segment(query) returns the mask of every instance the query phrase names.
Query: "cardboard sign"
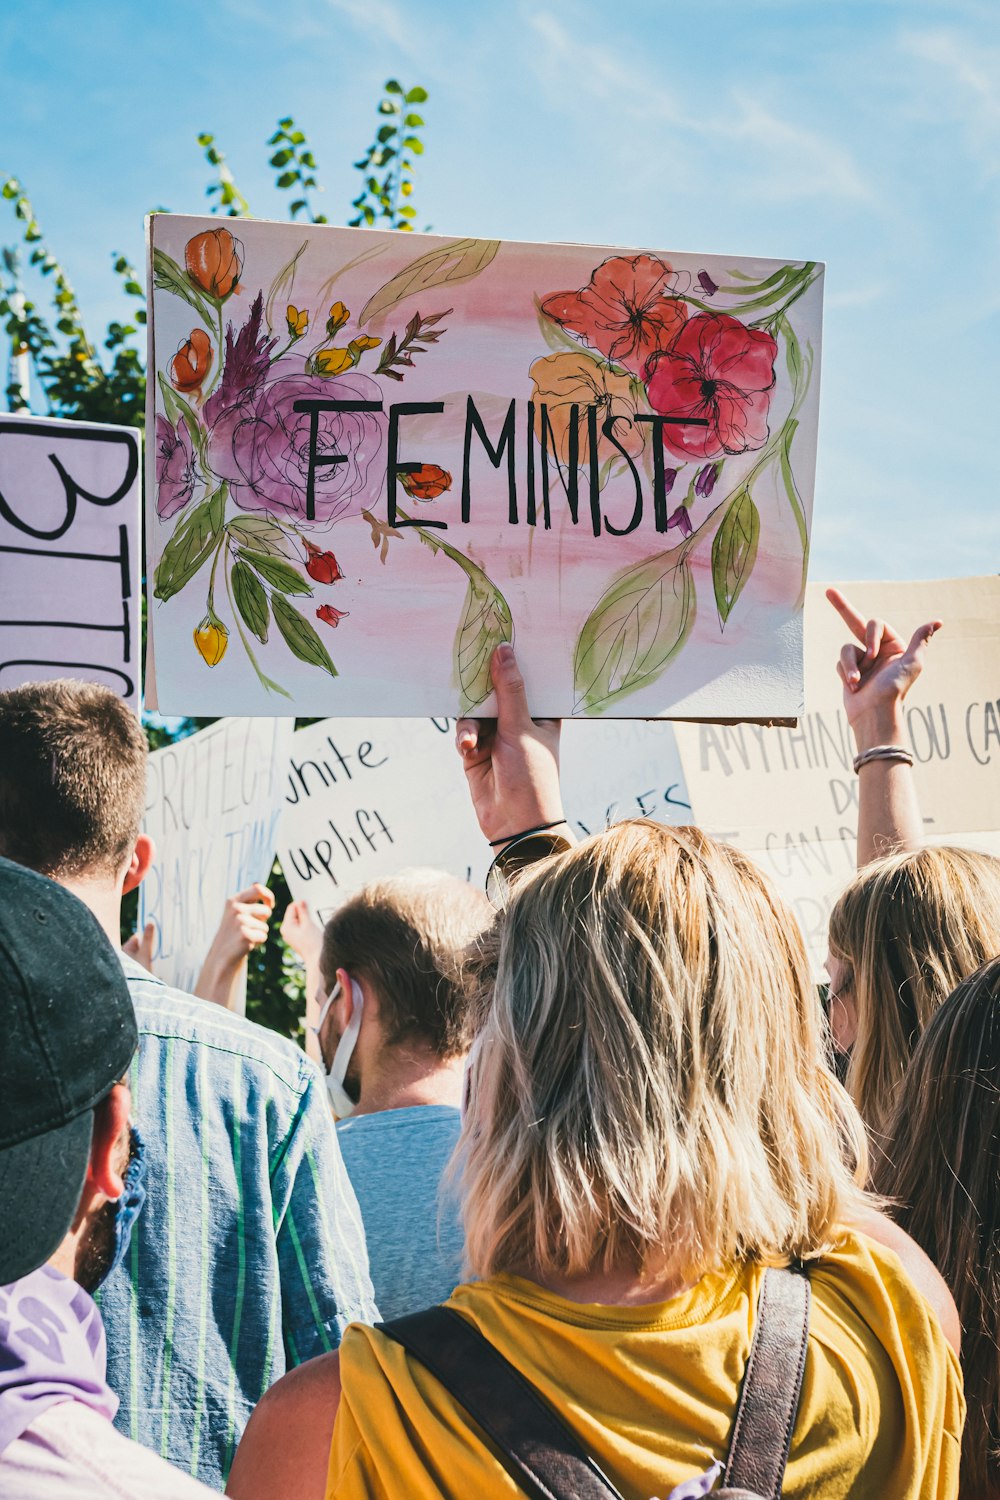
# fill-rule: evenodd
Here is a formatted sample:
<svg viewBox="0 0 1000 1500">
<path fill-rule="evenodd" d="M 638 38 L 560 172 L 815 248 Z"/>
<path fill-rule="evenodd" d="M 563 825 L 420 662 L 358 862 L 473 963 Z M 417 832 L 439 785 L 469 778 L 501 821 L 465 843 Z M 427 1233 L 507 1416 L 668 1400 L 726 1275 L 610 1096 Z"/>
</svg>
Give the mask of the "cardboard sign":
<svg viewBox="0 0 1000 1500">
<path fill-rule="evenodd" d="M 274 858 L 284 788 L 283 774 L 294 730 L 293 721 L 243 719 L 225 719 L 185 739 L 154 752 L 149 758 L 146 812 L 142 829 L 156 842 L 156 862 L 139 889 L 139 930 L 150 920 L 155 924 L 154 972 L 168 983 L 188 992 L 192 989 L 219 924 L 226 899 L 256 882 L 266 883 Z"/>
<path fill-rule="evenodd" d="M 823 963 L 830 907 L 855 871 L 859 779 L 851 768 L 856 746 L 842 706 L 842 688 L 835 666 L 849 631 L 816 585 L 808 590 L 806 608 L 806 712 L 795 729 L 739 725 L 676 725 L 677 742 L 697 821 L 708 830 L 747 849 L 775 881 L 798 918 L 817 967 Z M 904 717 L 928 843 L 952 842 L 1000 853 L 1000 577 L 929 582 L 843 584 L 842 590 L 863 615 L 885 617 L 906 641 L 919 624 L 939 616 L 946 624 L 930 645 L 924 673 L 906 699 Z"/>
<path fill-rule="evenodd" d="M 293 897 L 307 900 L 317 921 L 323 924 L 341 903 L 367 883 L 409 867 L 430 865 L 481 884 L 492 856 L 476 822 L 455 745 L 453 719 L 388 720 L 325 720 L 295 733 L 284 776 L 285 800 L 278 835 L 278 857 Z M 562 739 L 562 779 L 567 815 L 579 837 L 626 816 L 651 816 L 668 823 L 691 820 L 672 727 L 668 724 L 565 724 Z"/>
<path fill-rule="evenodd" d="M 139 711 L 140 435 L 135 429 L 0 414 L 0 691 L 31 681 L 67 677 L 102 683 Z"/>
<path fill-rule="evenodd" d="M 823 268 L 817 264 L 562 245 L 535 245 L 333 228 L 155 215 L 150 224 L 151 336 L 148 425 L 149 619 L 159 708 L 166 713 L 446 715 L 490 705 L 489 657 L 498 642 L 516 638 L 534 713 L 564 716 L 793 718 L 801 706 L 801 619 L 815 459 Z"/>
</svg>

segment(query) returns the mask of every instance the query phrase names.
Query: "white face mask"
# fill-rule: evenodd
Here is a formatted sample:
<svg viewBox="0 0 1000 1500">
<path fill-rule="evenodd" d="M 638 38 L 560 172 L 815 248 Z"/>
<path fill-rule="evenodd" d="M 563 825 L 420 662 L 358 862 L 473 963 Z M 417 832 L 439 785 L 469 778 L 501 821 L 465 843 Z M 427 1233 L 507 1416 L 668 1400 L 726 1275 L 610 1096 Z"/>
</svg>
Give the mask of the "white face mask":
<svg viewBox="0 0 1000 1500">
<path fill-rule="evenodd" d="M 358 1106 L 343 1087 L 346 1075 L 359 1036 L 363 1012 L 363 993 L 357 981 L 351 979 L 353 1010 L 350 1022 L 340 1038 L 326 1078 L 327 1089 L 334 1112 L 338 1119 L 348 1118 Z M 330 1008 L 341 992 L 339 981 L 330 992 L 323 1006 L 317 1024 L 313 1029 L 317 1037 L 321 1031 Z"/>
</svg>

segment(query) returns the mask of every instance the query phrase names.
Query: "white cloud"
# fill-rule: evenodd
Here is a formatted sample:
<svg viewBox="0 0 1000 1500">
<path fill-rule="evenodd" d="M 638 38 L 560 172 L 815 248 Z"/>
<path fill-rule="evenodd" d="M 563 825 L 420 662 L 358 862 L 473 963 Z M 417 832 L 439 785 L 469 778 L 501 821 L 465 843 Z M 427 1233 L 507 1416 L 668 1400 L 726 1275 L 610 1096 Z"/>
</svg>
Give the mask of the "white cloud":
<svg viewBox="0 0 1000 1500">
<path fill-rule="evenodd" d="M 906 55 L 929 65 L 931 72 L 931 87 L 921 89 L 922 112 L 926 118 L 951 120 L 965 127 L 973 153 L 980 157 L 990 174 L 1000 169 L 997 157 L 1000 144 L 1000 46 L 986 44 L 951 27 L 904 31 L 900 38 L 900 47 Z"/>
<path fill-rule="evenodd" d="M 874 195 L 850 154 L 840 143 L 771 112 L 738 90 L 719 88 L 708 111 L 701 102 L 680 98 L 632 58 L 618 53 L 604 40 L 593 42 L 578 39 L 551 10 L 533 9 L 523 14 L 536 44 L 531 51 L 531 63 L 551 94 L 582 102 L 591 114 L 593 104 L 614 104 L 615 118 L 673 131 L 682 138 L 685 154 L 702 153 L 724 191 L 773 202 L 820 198 L 870 203 Z M 667 143 L 660 140 L 659 158 L 666 158 Z"/>
<path fill-rule="evenodd" d="M 401 7 L 392 0 L 326 0 L 331 9 L 345 19 L 359 32 L 383 49 L 388 46 L 396 49 L 410 59 L 420 61 L 426 54 L 426 28 L 413 25 Z"/>
</svg>

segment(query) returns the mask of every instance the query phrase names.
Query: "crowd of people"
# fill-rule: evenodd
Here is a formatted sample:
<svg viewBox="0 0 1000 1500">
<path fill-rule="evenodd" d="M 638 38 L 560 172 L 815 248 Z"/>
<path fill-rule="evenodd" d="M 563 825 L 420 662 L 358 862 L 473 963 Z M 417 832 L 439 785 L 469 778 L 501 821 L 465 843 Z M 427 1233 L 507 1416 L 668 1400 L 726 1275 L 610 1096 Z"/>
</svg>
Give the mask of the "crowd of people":
<svg viewBox="0 0 1000 1500">
<path fill-rule="evenodd" d="M 148 871 L 154 850 L 142 830 L 147 746 L 139 722 L 108 690 L 76 681 L 37 683 L 0 693 L 0 978 L 5 1038 L 0 1060 L 0 1500 L 139 1500 L 227 1493 L 237 1500 L 339 1500 L 524 1495 L 680 1499 L 717 1494 L 991 1500 L 1000 1490 L 1000 859 L 925 843 L 901 711 L 941 621 L 926 623 L 907 641 L 829 592 L 852 637 L 838 662 L 859 777 L 858 872 L 831 912 L 827 986 L 817 986 L 796 922 L 751 858 L 697 829 L 631 819 L 577 843 L 563 817 L 556 721 L 532 720 L 513 648 L 501 645 L 491 660 L 498 718 L 458 721 L 456 745 L 482 833 L 496 855 L 484 893 L 431 869 L 404 871 L 347 899 L 321 931 L 300 902 L 283 914 L 282 932 L 304 962 L 309 996 L 305 1049 L 230 1010 L 238 965 L 272 920 L 271 893 L 260 887 L 232 897 L 193 996 L 177 992 L 150 971 L 148 932 L 120 948 L 120 902 Z"/>
</svg>

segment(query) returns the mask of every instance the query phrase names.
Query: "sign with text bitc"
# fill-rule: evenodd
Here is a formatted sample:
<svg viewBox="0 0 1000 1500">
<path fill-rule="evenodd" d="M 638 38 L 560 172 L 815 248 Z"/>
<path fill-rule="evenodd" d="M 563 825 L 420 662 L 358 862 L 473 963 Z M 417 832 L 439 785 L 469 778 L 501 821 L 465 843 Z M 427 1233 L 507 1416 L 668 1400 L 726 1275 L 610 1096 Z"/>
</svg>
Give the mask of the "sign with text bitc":
<svg viewBox="0 0 1000 1500">
<path fill-rule="evenodd" d="M 28 416 L 0 415 L 0 692 L 28 681 L 74 678 L 105 684 L 138 712 L 140 693 L 140 434 L 135 429 Z"/>
<path fill-rule="evenodd" d="M 499 641 L 516 640 L 533 712 L 564 716 L 790 718 L 801 708 L 801 622 L 815 461 L 823 269 L 818 263 L 488 240 L 157 215 L 150 221 L 152 339 L 148 403 L 149 620 L 158 707 L 166 713 L 441 716 L 491 707 L 490 656 Z"/>
</svg>

